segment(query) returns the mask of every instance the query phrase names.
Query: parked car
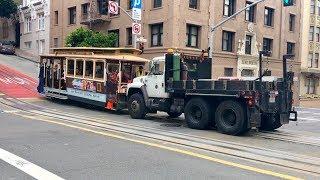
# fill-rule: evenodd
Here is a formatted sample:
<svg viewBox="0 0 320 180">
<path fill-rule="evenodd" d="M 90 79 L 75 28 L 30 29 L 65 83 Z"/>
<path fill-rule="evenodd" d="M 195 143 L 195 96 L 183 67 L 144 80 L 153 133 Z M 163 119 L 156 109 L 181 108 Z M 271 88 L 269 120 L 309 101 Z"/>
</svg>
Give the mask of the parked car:
<svg viewBox="0 0 320 180">
<path fill-rule="evenodd" d="M 14 55 L 15 53 L 15 47 L 13 43 L 9 42 L 0 42 L 0 53 L 3 54 Z"/>
</svg>

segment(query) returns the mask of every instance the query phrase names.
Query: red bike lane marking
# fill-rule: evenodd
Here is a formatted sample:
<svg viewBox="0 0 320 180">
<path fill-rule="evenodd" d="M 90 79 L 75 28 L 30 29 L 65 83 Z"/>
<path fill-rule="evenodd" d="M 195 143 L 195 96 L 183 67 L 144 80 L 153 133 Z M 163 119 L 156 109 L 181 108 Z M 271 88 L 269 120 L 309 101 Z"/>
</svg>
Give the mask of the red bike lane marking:
<svg viewBox="0 0 320 180">
<path fill-rule="evenodd" d="M 0 64 L 0 92 L 6 95 L 7 96 L 14 98 L 35 98 L 40 97 L 37 91 L 37 81 L 34 79 L 18 71 L 8 67 Z"/>
</svg>

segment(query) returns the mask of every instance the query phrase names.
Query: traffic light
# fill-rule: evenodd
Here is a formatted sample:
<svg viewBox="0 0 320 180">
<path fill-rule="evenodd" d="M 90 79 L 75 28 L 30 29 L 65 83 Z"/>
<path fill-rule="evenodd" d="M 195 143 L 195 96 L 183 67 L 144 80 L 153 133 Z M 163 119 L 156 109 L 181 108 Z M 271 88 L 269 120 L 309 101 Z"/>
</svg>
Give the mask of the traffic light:
<svg viewBox="0 0 320 180">
<path fill-rule="evenodd" d="M 283 3 L 285 7 L 294 5 L 294 0 L 283 0 Z"/>
</svg>

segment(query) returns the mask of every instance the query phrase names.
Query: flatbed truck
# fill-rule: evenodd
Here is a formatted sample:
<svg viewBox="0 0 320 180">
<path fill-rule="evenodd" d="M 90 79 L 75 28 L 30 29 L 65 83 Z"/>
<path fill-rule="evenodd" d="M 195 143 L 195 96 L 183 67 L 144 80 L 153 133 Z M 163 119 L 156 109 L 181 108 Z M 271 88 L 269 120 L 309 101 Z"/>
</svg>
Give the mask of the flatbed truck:
<svg viewBox="0 0 320 180">
<path fill-rule="evenodd" d="M 205 63 L 211 60 L 207 58 L 199 58 L 199 65 L 192 71 L 200 76 L 191 78 L 189 77 L 190 69 L 186 64 L 181 53 L 176 53 L 170 50 L 163 58 L 157 59 L 151 62 L 150 72 L 147 76 L 137 77 L 127 87 L 127 106 L 131 117 L 135 119 L 143 119 L 149 113 L 155 113 L 159 111 L 166 112 L 170 117 L 174 118 L 178 117 L 184 113 L 185 119 L 188 127 L 195 129 L 208 129 L 214 127 L 220 132 L 231 135 L 239 135 L 248 131 L 252 128 L 271 131 L 280 128 L 283 124 L 287 124 L 291 121 L 297 121 L 297 113 L 293 108 L 293 90 L 292 92 L 294 72 L 287 72 L 287 56 L 283 62 L 283 77 L 279 78 L 270 76 L 264 76 L 264 73 L 260 73 L 260 77 L 255 79 L 245 78 L 222 78 L 215 80 L 208 78 L 202 78 L 201 76 L 206 73 L 208 67 Z M 211 77 L 211 72 L 208 71 L 208 76 Z M 262 72 L 261 65 L 260 72 Z"/>
</svg>

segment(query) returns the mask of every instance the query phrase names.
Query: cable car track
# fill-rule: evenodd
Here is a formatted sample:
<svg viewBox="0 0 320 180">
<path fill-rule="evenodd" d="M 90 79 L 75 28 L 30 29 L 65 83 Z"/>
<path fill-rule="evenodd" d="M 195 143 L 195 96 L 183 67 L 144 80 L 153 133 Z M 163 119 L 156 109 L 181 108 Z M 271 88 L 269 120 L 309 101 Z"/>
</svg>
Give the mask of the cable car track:
<svg viewBox="0 0 320 180">
<path fill-rule="evenodd" d="M 13 112 L 12 114 L 33 118 L 38 116 L 44 118 L 48 118 L 58 122 L 61 121 L 101 129 L 99 130 L 121 133 L 142 138 L 145 138 L 173 144 L 207 151 L 244 159 L 253 161 L 266 163 L 288 168 L 313 174 L 320 175 L 320 159 L 318 158 L 278 151 L 246 145 L 201 137 L 192 135 L 168 131 L 155 128 L 150 128 L 124 123 L 113 121 L 98 119 L 99 118 L 92 119 L 91 117 L 81 116 L 73 114 L 45 109 L 42 112 L 37 110 L 26 110 L 22 108 L 18 108 L 13 105 L 7 104 L 0 102 L 1 103 L 20 110 L 20 112 Z"/>
</svg>

